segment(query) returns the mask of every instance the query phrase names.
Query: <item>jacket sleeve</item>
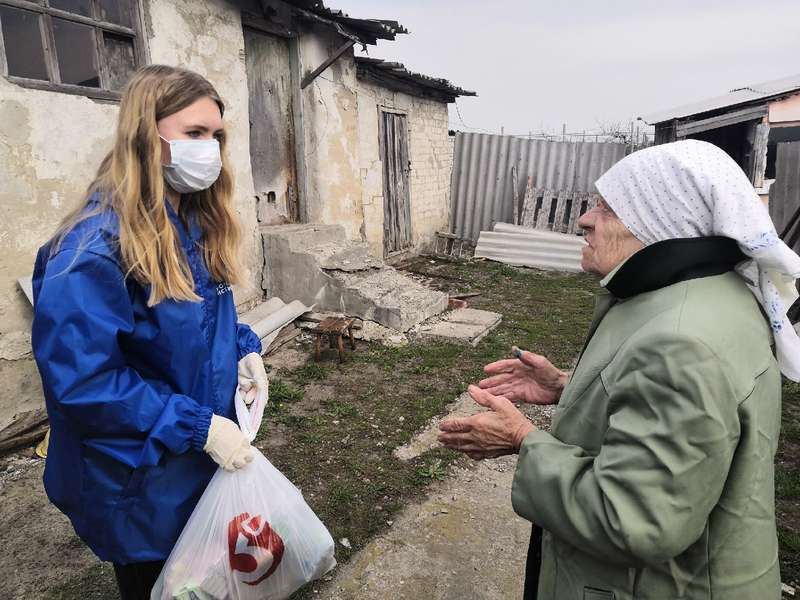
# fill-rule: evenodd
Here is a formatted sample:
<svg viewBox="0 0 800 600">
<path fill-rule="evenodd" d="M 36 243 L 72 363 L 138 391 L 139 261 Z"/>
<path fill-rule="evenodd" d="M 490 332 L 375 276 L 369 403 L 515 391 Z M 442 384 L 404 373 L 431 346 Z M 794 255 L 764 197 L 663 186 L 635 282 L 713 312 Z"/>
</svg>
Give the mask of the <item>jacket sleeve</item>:
<svg viewBox="0 0 800 600">
<path fill-rule="evenodd" d="M 138 460 L 132 467 L 155 465 L 165 450 L 182 454 L 190 449 L 203 450 L 213 410 L 184 395 L 159 392 L 128 365 L 117 339 L 133 330 L 134 316 L 122 271 L 112 259 L 88 250 L 63 250 L 50 259 L 42 276 L 36 299 L 32 336 L 33 350 L 46 392 L 73 430 L 85 440 L 128 439 L 132 445 L 143 448 Z"/>
<path fill-rule="evenodd" d="M 701 536 L 711 512 L 722 492 L 740 433 L 735 393 L 726 375 L 724 362 L 702 343 L 680 334 L 649 337 L 647 343 L 624 351 L 614 379 L 602 380 L 609 397 L 608 429 L 596 456 L 577 446 L 563 443 L 552 435 L 538 429 L 527 436 L 522 445 L 512 488 L 512 501 L 516 513 L 552 532 L 557 538 L 605 560 L 628 566 L 663 563 L 682 553 Z"/>
<path fill-rule="evenodd" d="M 236 359 L 240 360 L 246 355 L 254 352 L 261 354 L 262 346 L 260 339 L 250 327 L 249 325 L 242 323 L 237 323 L 236 327 L 238 355 Z"/>
</svg>

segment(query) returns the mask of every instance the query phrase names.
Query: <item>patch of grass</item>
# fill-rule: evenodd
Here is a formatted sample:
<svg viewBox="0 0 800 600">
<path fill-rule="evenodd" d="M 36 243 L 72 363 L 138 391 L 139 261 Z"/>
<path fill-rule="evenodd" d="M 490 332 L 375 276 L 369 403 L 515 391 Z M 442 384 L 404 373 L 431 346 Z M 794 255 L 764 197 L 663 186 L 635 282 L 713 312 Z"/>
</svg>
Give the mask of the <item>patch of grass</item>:
<svg viewBox="0 0 800 600">
<path fill-rule="evenodd" d="M 281 379 L 277 378 L 269 381 L 269 389 L 270 403 L 277 406 L 281 403 L 292 403 L 301 400 L 305 394 L 302 389 L 286 383 Z"/>
<path fill-rule="evenodd" d="M 358 412 L 356 408 L 352 404 L 342 401 L 340 401 L 331 399 L 322 403 L 327 413 L 337 418 L 352 417 L 356 416 Z"/>
<path fill-rule="evenodd" d="M 800 554 L 800 533 L 782 527 L 778 527 L 778 537 L 780 545 L 785 552 L 789 552 L 795 554 L 795 555 Z"/>
<path fill-rule="evenodd" d="M 331 368 L 325 365 L 317 363 L 307 363 L 307 364 L 295 370 L 293 374 L 292 373 L 293 378 L 299 381 L 320 381 L 325 379 L 329 375 Z"/>
<path fill-rule="evenodd" d="M 776 496 L 776 514 L 778 526 L 778 536 L 782 581 L 796 585 L 800 584 L 800 384 L 785 380 L 783 385 L 782 408 L 782 425 L 776 461 L 775 488 Z"/>
<path fill-rule="evenodd" d="M 442 464 L 442 459 L 435 459 L 416 469 L 416 474 L 423 479 L 430 481 L 435 480 L 440 480 L 444 479 L 447 473 L 446 469 Z"/>
</svg>

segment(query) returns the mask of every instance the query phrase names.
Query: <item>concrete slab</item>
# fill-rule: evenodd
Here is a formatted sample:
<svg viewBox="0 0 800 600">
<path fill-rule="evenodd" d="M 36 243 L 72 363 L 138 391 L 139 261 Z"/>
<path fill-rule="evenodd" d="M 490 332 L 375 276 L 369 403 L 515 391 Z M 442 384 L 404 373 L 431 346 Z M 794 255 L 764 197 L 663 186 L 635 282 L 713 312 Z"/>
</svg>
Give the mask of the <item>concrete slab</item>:
<svg viewBox="0 0 800 600">
<path fill-rule="evenodd" d="M 446 310 L 448 301 L 446 294 L 426 287 L 391 267 L 385 267 L 381 269 L 362 273 L 332 272 L 333 277 L 345 287 L 348 313 L 357 315 L 366 320 L 371 320 L 404 333 L 424 320 L 439 314 Z"/>
<path fill-rule="evenodd" d="M 421 339 L 441 340 L 476 346 L 488 334 L 502 322 L 502 314 L 474 309 L 457 309 L 446 314 L 439 320 L 421 324 L 416 331 Z"/>
<path fill-rule="evenodd" d="M 362 243 L 348 244 L 343 247 L 338 244 L 331 244 L 313 248 L 308 251 L 317 257 L 321 268 L 325 270 L 335 270 L 347 272 L 365 271 L 371 269 L 377 269 L 383 266 L 383 260 L 372 256 L 367 245 Z"/>
<path fill-rule="evenodd" d="M 297 299 L 309 306 L 316 305 L 319 310 L 334 311 L 377 322 L 386 327 L 404 332 L 423 321 L 447 309 L 447 295 L 428 288 L 390 267 L 384 266 L 382 259 L 370 256 L 367 244 L 346 240 L 342 226 L 312 225 L 288 225 L 261 228 L 265 259 L 263 279 L 268 295 Z"/>
<path fill-rule="evenodd" d="M 495 327 L 502 319 L 502 315 L 491 311 L 469 308 L 458 308 L 445 315 L 446 320 L 453 323 L 459 323 L 481 325 L 485 327 Z"/>
</svg>

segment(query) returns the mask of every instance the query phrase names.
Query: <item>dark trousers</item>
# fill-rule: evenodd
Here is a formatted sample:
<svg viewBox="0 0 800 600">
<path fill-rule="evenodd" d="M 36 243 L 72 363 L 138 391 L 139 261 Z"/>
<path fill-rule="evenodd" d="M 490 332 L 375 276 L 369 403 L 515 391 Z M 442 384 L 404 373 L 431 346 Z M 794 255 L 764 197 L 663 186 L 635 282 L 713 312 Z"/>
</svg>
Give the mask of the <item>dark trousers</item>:
<svg viewBox="0 0 800 600">
<path fill-rule="evenodd" d="M 120 565 L 114 564 L 114 569 L 117 583 L 120 593 L 121 600 L 149 600 L 152 589 L 166 561 L 154 561 L 150 562 L 134 563 L 126 565 Z"/>
<path fill-rule="evenodd" d="M 523 600 L 537 600 L 537 595 L 541 564 L 542 556 L 542 529 L 533 524 L 526 565 L 524 595 Z"/>
</svg>

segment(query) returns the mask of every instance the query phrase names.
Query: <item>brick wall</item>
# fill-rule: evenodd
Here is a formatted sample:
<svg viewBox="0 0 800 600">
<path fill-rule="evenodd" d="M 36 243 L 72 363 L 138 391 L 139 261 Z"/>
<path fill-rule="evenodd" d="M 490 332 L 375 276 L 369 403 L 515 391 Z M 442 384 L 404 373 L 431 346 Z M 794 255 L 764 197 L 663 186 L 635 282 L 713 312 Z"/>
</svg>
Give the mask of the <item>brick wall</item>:
<svg viewBox="0 0 800 600">
<path fill-rule="evenodd" d="M 423 251 L 433 245 L 435 231 L 446 231 L 449 226 L 449 202 L 450 180 L 453 161 L 453 144 L 448 135 L 448 108 L 446 104 L 391 91 L 359 80 L 358 94 L 359 161 L 364 221 L 361 231 L 363 237 L 370 245 L 374 253 L 380 257 L 383 253 L 383 166 L 380 159 L 378 118 L 381 108 L 407 114 L 409 135 L 409 156 L 411 161 L 410 194 L 413 252 Z"/>
<path fill-rule="evenodd" d="M 449 198 L 451 174 L 453 163 L 453 144 L 448 135 L 448 108 L 447 104 L 419 98 L 414 98 L 409 116 L 410 142 L 409 152 L 412 164 L 410 187 L 411 195 L 412 233 L 416 250 L 422 250 L 432 245 L 436 231 L 447 231 L 449 224 Z"/>
</svg>

